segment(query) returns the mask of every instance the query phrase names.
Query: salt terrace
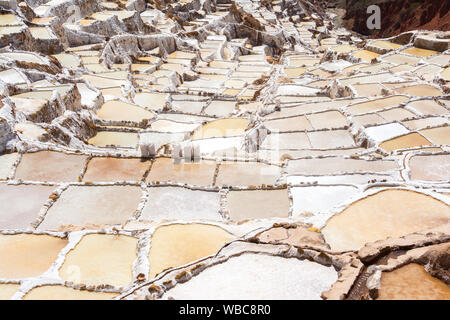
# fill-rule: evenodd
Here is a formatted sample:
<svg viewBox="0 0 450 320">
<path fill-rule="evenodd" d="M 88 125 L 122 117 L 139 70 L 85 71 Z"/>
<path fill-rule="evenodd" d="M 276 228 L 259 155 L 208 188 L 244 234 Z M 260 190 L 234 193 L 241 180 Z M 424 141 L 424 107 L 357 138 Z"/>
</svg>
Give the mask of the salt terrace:
<svg viewBox="0 0 450 320">
<path fill-rule="evenodd" d="M 448 32 L 412 31 L 386 39 L 365 39 L 333 24 L 333 16 L 309 1 L 206 0 L 162 1 L 29 0 L 0 2 L 0 299 L 450 299 L 449 253 L 450 249 L 450 56 Z"/>
</svg>

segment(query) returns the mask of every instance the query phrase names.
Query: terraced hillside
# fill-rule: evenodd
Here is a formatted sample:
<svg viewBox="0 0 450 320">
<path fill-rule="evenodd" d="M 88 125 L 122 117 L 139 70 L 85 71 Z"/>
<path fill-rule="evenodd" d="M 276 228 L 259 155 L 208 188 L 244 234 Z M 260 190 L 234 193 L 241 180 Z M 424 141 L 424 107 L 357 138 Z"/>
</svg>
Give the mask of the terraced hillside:
<svg viewBox="0 0 450 320">
<path fill-rule="evenodd" d="M 0 260 L 0 299 L 450 299 L 450 201 L 450 68 L 449 33 L 444 31 L 410 31 L 387 39 L 369 39 L 335 25 L 323 2 L 302 0 L 268 1 L 247 0 L 115 1 L 70 0 L 0 1 Z"/>
</svg>

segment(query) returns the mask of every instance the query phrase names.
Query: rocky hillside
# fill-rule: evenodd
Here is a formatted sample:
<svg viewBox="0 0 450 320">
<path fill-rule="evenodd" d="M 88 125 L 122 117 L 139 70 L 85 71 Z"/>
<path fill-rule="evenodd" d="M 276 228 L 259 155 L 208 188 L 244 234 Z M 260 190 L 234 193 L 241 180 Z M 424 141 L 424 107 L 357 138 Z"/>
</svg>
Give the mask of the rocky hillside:
<svg viewBox="0 0 450 320">
<path fill-rule="evenodd" d="M 362 34 L 376 38 L 389 37 L 406 31 L 419 29 L 432 30 L 450 30 L 450 1 L 422 0 L 347 0 L 345 4 L 347 12 L 344 18 L 346 27 Z M 381 7 L 381 29 L 377 30 L 369 30 L 365 22 L 370 15 L 366 13 L 367 7 L 375 3 Z"/>
</svg>

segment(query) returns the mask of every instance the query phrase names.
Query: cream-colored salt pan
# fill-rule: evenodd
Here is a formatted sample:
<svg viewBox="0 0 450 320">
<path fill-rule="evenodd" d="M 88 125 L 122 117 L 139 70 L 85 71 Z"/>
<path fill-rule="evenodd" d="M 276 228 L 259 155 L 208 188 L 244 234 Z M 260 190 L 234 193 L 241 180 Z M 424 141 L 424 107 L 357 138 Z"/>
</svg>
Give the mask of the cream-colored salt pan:
<svg viewBox="0 0 450 320">
<path fill-rule="evenodd" d="M 108 121 L 129 121 L 140 122 L 146 119 L 148 120 L 154 118 L 154 114 L 153 113 L 142 108 L 131 104 L 125 103 L 121 101 L 109 101 L 104 104 L 103 105 L 98 112 L 97 115 L 101 118 Z"/>
<path fill-rule="evenodd" d="M 378 300 L 450 300 L 450 287 L 443 282 L 427 273 L 422 265 L 411 263 L 390 272 L 383 272 L 381 279 L 381 286 L 378 293 Z"/>
<path fill-rule="evenodd" d="M 378 57 L 380 54 L 366 50 L 361 50 L 352 53 L 353 56 L 362 60 L 366 62 L 370 62 L 374 59 Z"/>
<path fill-rule="evenodd" d="M 183 265 L 216 253 L 225 244 L 233 240 L 233 236 L 224 230 L 216 226 L 201 224 L 189 224 L 185 225 L 177 224 L 160 227 L 156 230 L 151 239 L 151 246 L 149 255 L 150 267 L 150 278 L 154 277 L 159 273 L 166 269 Z"/>
<path fill-rule="evenodd" d="M 63 239 L 51 236 L 44 235 L 22 234 L 17 234 L 13 235 L 0 235 L 0 259 L 2 262 L 0 265 L 0 278 L 7 279 L 21 279 L 31 277 L 35 277 L 40 275 L 47 271 L 56 259 L 59 253 L 67 244 L 67 239 Z"/>
<path fill-rule="evenodd" d="M 18 155 L 17 153 L 12 153 L 10 154 L 6 154 L 0 155 L 0 180 L 7 180 L 12 171 L 12 168 L 14 164 L 17 159 Z"/>
<path fill-rule="evenodd" d="M 445 114 L 449 112 L 445 107 L 437 103 L 436 101 L 432 100 L 419 100 L 409 103 L 408 102 L 408 106 L 412 108 L 418 112 L 424 115 L 441 115 Z"/>
<path fill-rule="evenodd" d="M 17 292 L 20 287 L 20 284 L 0 284 L 0 300 L 7 300 L 11 299 L 13 295 Z"/>
<path fill-rule="evenodd" d="M 313 149 L 322 149 L 345 148 L 354 147 L 355 143 L 350 133 L 346 130 L 333 130 L 329 131 L 322 131 L 308 132 L 308 136 L 311 143 Z"/>
<path fill-rule="evenodd" d="M 393 50 L 400 48 L 401 46 L 402 45 L 398 44 L 392 42 L 380 40 L 372 42 L 369 44 L 372 45 L 372 46 L 384 49 Z"/>
<path fill-rule="evenodd" d="M 192 139 L 195 140 L 209 138 L 218 137 L 235 136 L 243 134 L 248 124 L 248 120 L 240 118 L 230 118 L 228 119 L 222 119 L 213 121 L 208 123 L 203 126 L 193 134 Z"/>
<path fill-rule="evenodd" d="M 90 75 L 85 74 L 85 75 L 80 76 L 84 79 L 88 81 L 95 87 L 102 89 L 113 87 L 118 87 L 122 85 L 126 85 L 127 81 L 123 80 L 119 80 L 102 77 L 98 76 Z"/>
<path fill-rule="evenodd" d="M 420 58 L 413 57 L 402 54 L 394 54 L 382 58 L 384 61 L 398 64 L 402 64 L 415 65 L 419 63 L 420 59 Z"/>
<path fill-rule="evenodd" d="M 289 213 L 289 201 L 288 194 L 286 189 L 282 189 L 280 190 L 256 190 L 234 191 L 230 191 L 227 196 L 227 207 L 231 220 L 236 221 L 242 221 L 248 219 L 261 219 L 277 217 L 288 217 Z"/>
<path fill-rule="evenodd" d="M 170 158 L 157 158 L 152 166 L 146 182 L 157 182 L 155 181 L 166 182 L 171 181 L 173 182 L 190 184 L 195 185 L 212 185 L 214 175 L 216 168 L 216 162 L 204 160 L 197 162 L 186 162 L 182 160 L 178 162 Z"/>
<path fill-rule="evenodd" d="M 137 239 L 132 237 L 121 235 L 89 234 L 84 236 L 74 249 L 69 252 L 59 272 L 62 279 L 76 283 L 80 283 L 88 285 L 94 285 L 107 284 L 117 286 L 126 286 L 133 280 L 132 265 L 137 256 L 136 252 L 137 248 Z"/>
<path fill-rule="evenodd" d="M 436 51 L 425 49 L 415 47 L 411 47 L 401 51 L 401 52 L 413 55 L 420 57 L 428 57 L 432 55 L 439 53 Z"/>
<path fill-rule="evenodd" d="M 422 134 L 429 140 L 435 144 L 440 145 L 450 145 L 450 126 L 445 126 L 447 127 L 440 127 L 421 130 L 420 133 Z"/>
<path fill-rule="evenodd" d="M 423 84 L 425 85 L 417 85 L 404 87 L 402 88 L 394 89 L 394 91 L 400 94 L 407 94 L 420 97 L 423 96 L 438 96 L 442 95 L 442 91 L 433 86 Z"/>
<path fill-rule="evenodd" d="M 69 68 L 76 68 L 80 66 L 80 62 L 79 58 L 75 55 L 63 53 L 59 53 L 61 54 L 53 55 L 64 67 Z"/>
<path fill-rule="evenodd" d="M 419 155 L 411 158 L 409 164 L 411 172 L 410 176 L 412 180 L 437 181 L 450 181 L 450 155 L 436 155 L 430 156 L 422 155 L 424 156 Z"/>
<path fill-rule="evenodd" d="M 52 34 L 49 31 L 46 27 L 32 27 L 30 28 L 29 29 L 31 34 L 34 39 L 43 40 L 52 39 L 56 39 L 56 37 Z"/>
<path fill-rule="evenodd" d="M 96 292 L 84 290 L 79 290 L 57 285 L 47 285 L 45 286 L 40 286 L 33 289 L 29 292 L 22 298 L 25 300 L 109 300 L 118 295 L 118 293 Z"/>
<path fill-rule="evenodd" d="M 272 133 L 262 142 L 261 148 L 266 149 L 278 150 L 283 149 L 310 149 L 311 147 L 310 141 L 306 133 L 302 132 L 297 132 L 293 133 L 284 133 L 280 134 Z"/>
<path fill-rule="evenodd" d="M 191 220 L 200 219 L 213 220 L 217 221 L 222 219 L 219 213 L 220 195 L 216 192 L 211 192 L 199 190 L 191 190 L 186 188 L 170 187 L 153 187 L 148 190 L 149 198 L 144 208 L 140 217 L 141 220 L 161 221 L 166 220 Z"/>
<path fill-rule="evenodd" d="M 23 26 L 10 26 L 6 27 L 2 26 L 0 29 L 0 35 L 5 35 L 16 34 L 21 32 L 25 30 L 26 28 Z"/>
<path fill-rule="evenodd" d="M 299 116 L 297 117 L 293 117 L 281 119 L 270 120 L 264 122 L 264 126 L 272 132 L 283 131 L 295 131 L 312 130 L 313 128 L 310 122 L 305 116 Z"/>
<path fill-rule="evenodd" d="M 42 151 L 38 152 L 24 154 L 16 170 L 15 179 L 34 181 L 70 182 L 68 181 L 76 182 L 85 164 L 87 157 L 80 155 L 69 155 L 61 152 Z"/>
<path fill-rule="evenodd" d="M 233 101 L 227 101 L 213 100 L 208 106 L 205 111 L 206 114 L 214 116 L 226 117 L 233 113 L 237 104 Z"/>
<path fill-rule="evenodd" d="M 163 132 L 173 133 L 186 132 L 190 132 L 194 130 L 198 127 L 199 127 L 199 124 L 195 123 L 194 124 L 188 123 L 184 123 L 167 120 L 157 120 L 151 123 L 151 129 L 152 131 Z"/>
<path fill-rule="evenodd" d="M 264 185 L 275 184 L 280 174 L 280 169 L 278 166 L 268 165 L 263 163 L 253 162 L 246 163 L 244 162 L 238 162 L 224 161 L 220 164 L 216 182 L 216 186 L 229 185 L 235 186 L 240 185 L 248 186 L 253 185 L 259 185 L 266 184 Z"/>
<path fill-rule="evenodd" d="M 89 139 L 88 143 L 96 146 L 103 147 L 111 146 L 111 145 L 128 148 L 135 148 L 137 144 L 138 138 L 137 133 L 124 132 L 100 131 L 96 135 Z"/>
<path fill-rule="evenodd" d="M 121 224 L 128 220 L 135 212 L 141 199 L 142 193 L 139 187 L 131 186 L 72 186 L 65 190 L 49 210 L 44 220 L 39 226 L 39 230 L 57 230 L 62 226 L 71 224 L 75 225 L 98 224 Z"/>
<path fill-rule="evenodd" d="M 450 222 L 450 207 L 444 203 L 429 196 L 416 192 L 405 190 L 397 190 L 391 189 L 382 191 L 358 201 L 350 205 L 344 210 L 330 219 L 322 232 L 327 242 L 333 250 L 357 250 L 367 243 L 385 239 L 388 237 L 400 237 L 407 234 L 428 229 L 442 225 Z"/>
<path fill-rule="evenodd" d="M 295 187 L 290 190 L 293 200 L 293 214 L 294 216 L 317 213 L 324 213 L 332 211 L 333 207 L 344 204 L 346 200 L 354 196 L 360 192 L 357 188 L 350 186 L 317 186 L 313 187 Z"/>
<path fill-rule="evenodd" d="M 16 53 L 6 52 L 0 54 L 0 57 L 7 57 L 11 59 L 28 63 L 43 64 L 47 64 L 47 62 L 42 57 L 37 54 L 20 52 L 21 53 Z"/>
<path fill-rule="evenodd" d="M 0 26 L 8 26 L 19 25 L 20 23 L 20 21 L 15 15 L 11 14 L 3 14 L 1 15 L 0 16 Z"/>
<path fill-rule="evenodd" d="M 8 70 L 1 71 L 0 74 L 0 80 L 10 84 L 15 84 L 26 83 L 27 79 L 23 76 L 17 71 L 13 69 L 6 69 Z"/>
<path fill-rule="evenodd" d="M 360 103 L 349 106 L 347 109 L 351 114 L 359 114 L 374 111 L 391 106 L 394 106 L 405 102 L 409 99 L 404 96 L 393 96 L 386 98 L 378 99 Z"/>
<path fill-rule="evenodd" d="M 284 72 L 288 77 L 295 78 L 300 76 L 307 71 L 306 70 L 305 68 L 298 67 L 300 68 L 286 68 L 285 67 Z"/>
</svg>

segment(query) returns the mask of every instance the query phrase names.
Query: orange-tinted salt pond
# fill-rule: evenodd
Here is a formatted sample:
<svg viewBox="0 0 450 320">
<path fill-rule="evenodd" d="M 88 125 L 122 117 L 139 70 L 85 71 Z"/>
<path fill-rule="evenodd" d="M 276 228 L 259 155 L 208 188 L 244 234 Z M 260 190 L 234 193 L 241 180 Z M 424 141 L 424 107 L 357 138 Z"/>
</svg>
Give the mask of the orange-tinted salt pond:
<svg viewBox="0 0 450 320">
<path fill-rule="evenodd" d="M 85 181 L 140 181 L 143 177 L 146 171 L 150 166 L 150 161 L 142 161 L 141 159 L 113 158 L 104 157 L 106 158 L 94 158 L 89 161 L 88 167 L 83 179 Z"/>
<path fill-rule="evenodd" d="M 118 295 L 118 293 L 98 292 L 89 291 L 85 290 L 79 290 L 66 287 L 58 285 L 47 285 L 34 288 L 23 297 L 24 300 L 109 300 Z"/>
<path fill-rule="evenodd" d="M 378 300 L 450 300 L 450 287 L 442 281 L 433 277 L 427 273 L 422 265 L 411 263 L 391 271 L 382 273 L 381 283 Z"/>
<path fill-rule="evenodd" d="M 74 249 L 69 252 L 59 272 L 62 279 L 76 283 L 80 283 L 88 285 L 94 285 L 107 284 L 117 286 L 124 286 L 129 284 L 132 280 L 133 275 L 132 270 L 132 265 L 136 257 L 137 243 L 137 239 L 132 237 L 121 235 L 89 234 L 84 236 Z"/>
<path fill-rule="evenodd" d="M 402 190 L 388 189 L 354 202 L 340 213 L 332 217 L 327 223 L 322 232 L 327 242 L 333 250 L 357 250 L 367 243 L 372 242 L 390 237 L 398 237 L 415 232 L 425 230 L 445 224 L 450 222 L 450 207 L 443 202 L 424 194 L 407 190 Z"/>
<path fill-rule="evenodd" d="M 248 119 L 243 119 L 237 118 L 233 119 L 222 119 L 213 121 L 208 123 L 203 126 L 198 130 L 193 133 L 192 139 L 195 140 L 216 137 L 234 136 L 243 134 L 248 124 Z"/>
<path fill-rule="evenodd" d="M 159 227 L 153 234 L 151 240 L 151 246 L 149 255 L 150 267 L 150 278 L 154 277 L 159 273 L 166 269 L 180 266 L 199 259 L 216 253 L 225 244 L 233 240 L 233 236 L 222 228 L 210 225 L 200 224 L 187 224 L 185 225 L 177 224 Z"/>
<path fill-rule="evenodd" d="M 198 162 L 186 162 L 182 160 L 177 162 L 170 158 L 157 158 L 152 165 L 151 170 L 147 178 L 147 182 L 154 182 L 158 181 L 162 182 L 166 182 L 170 181 L 195 185 L 212 185 L 215 171 L 216 169 L 216 162 L 214 161 L 203 160 Z"/>
<path fill-rule="evenodd" d="M 0 235 L 0 259 L 2 262 L 0 265 L 0 278 L 7 279 L 19 279 L 38 276 L 46 272 L 55 261 L 60 251 L 65 247 L 68 242 L 66 239 L 45 235 L 21 234 L 13 235 Z"/>
<path fill-rule="evenodd" d="M 423 146 L 432 145 L 432 143 L 416 132 L 408 134 L 398 137 L 385 141 L 378 146 L 388 152 L 390 152 L 399 149 L 410 148 Z"/>
<path fill-rule="evenodd" d="M 7 300 L 11 299 L 13 295 L 17 292 L 20 287 L 20 284 L 0 284 L 0 300 Z"/>
<path fill-rule="evenodd" d="M 103 147 L 114 146 L 128 148 L 135 148 L 138 141 L 138 137 L 137 133 L 129 132 L 123 132 L 103 131 L 99 131 L 96 135 L 89 139 L 88 143 L 99 147 Z"/>
<path fill-rule="evenodd" d="M 242 162 L 237 162 L 225 161 L 220 164 L 218 175 L 216 179 L 216 186 L 229 185 L 241 185 L 248 186 L 253 185 L 255 186 L 265 184 L 267 185 L 275 183 L 280 174 L 280 167 L 257 162 L 248 163 Z"/>
</svg>

